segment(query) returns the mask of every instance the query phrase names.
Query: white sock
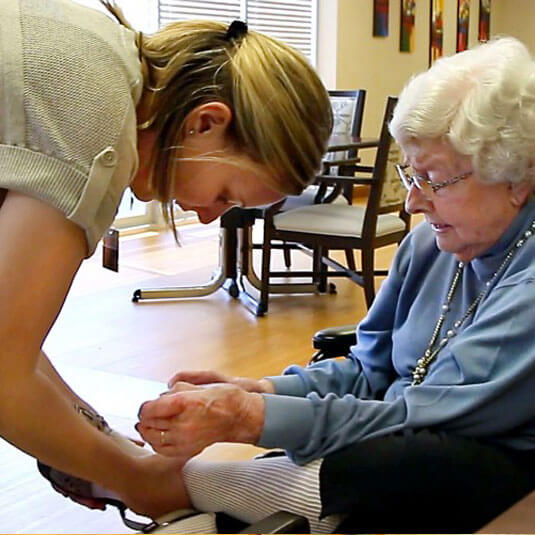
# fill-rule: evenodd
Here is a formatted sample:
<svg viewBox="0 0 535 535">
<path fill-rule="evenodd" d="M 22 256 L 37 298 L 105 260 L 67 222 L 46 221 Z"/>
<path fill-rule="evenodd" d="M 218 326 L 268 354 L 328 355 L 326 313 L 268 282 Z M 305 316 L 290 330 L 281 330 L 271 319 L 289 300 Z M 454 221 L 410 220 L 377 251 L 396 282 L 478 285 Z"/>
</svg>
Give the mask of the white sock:
<svg viewBox="0 0 535 535">
<path fill-rule="evenodd" d="M 195 459 L 190 460 L 184 467 L 184 479 L 194 508 L 200 511 L 215 512 L 222 512 L 247 523 L 256 522 L 277 511 L 285 511 L 306 517 L 309 522 L 312 533 L 333 533 L 343 517 L 334 514 L 319 520 L 321 501 L 319 487 L 319 472 L 322 460 L 316 460 L 304 466 L 295 465 L 285 456 L 281 456 L 241 462 L 207 462 Z"/>
</svg>

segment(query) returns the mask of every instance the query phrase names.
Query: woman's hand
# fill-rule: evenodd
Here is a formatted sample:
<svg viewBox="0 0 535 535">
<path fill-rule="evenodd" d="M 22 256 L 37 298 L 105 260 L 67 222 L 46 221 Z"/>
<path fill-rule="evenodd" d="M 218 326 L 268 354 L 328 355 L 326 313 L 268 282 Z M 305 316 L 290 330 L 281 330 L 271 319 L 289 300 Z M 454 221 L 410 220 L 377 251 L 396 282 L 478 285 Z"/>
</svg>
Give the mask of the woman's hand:
<svg viewBox="0 0 535 535">
<path fill-rule="evenodd" d="M 176 373 L 168 382 L 168 387 L 170 388 L 170 392 L 174 392 L 174 385 L 178 383 L 189 383 L 193 385 L 204 385 L 218 383 L 225 383 L 234 385 L 248 392 L 267 393 L 274 393 L 274 388 L 272 383 L 266 379 L 257 380 L 252 378 L 228 376 L 218 372 L 209 370 L 201 370 L 199 371 L 184 371 Z"/>
<path fill-rule="evenodd" d="M 256 443 L 259 439 L 263 428 L 264 418 L 264 400 L 260 394 L 246 391 L 236 385 L 225 383 L 206 385 L 194 385 L 187 383 L 174 383 L 172 392 L 162 395 L 159 399 L 146 402 L 140 407 L 139 422 L 136 427 L 143 439 L 150 443 L 154 450 L 162 455 L 189 458 L 199 453 L 208 446 L 217 442 L 229 442 Z"/>
</svg>

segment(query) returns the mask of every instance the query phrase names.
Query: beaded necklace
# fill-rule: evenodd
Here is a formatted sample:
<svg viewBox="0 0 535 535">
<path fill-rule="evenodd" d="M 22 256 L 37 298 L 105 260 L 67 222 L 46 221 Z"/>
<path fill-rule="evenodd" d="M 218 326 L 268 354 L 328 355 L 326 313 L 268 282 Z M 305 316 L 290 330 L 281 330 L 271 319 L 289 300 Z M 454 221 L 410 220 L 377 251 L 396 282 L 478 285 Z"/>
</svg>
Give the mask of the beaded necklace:
<svg viewBox="0 0 535 535">
<path fill-rule="evenodd" d="M 500 265 L 491 277 L 485 284 L 483 289 L 476 297 L 468 307 L 464 313 L 453 325 L 437 343 L 439 335 L 447 314 L 450 310 L 450 305 L 454 296 L 463 272 L 465 264 L 459 261 L 444 303 L 442 306 L 442 311 L 435 325 L 429 344 L 422 357 L 417 360 L 415 368 L 411 371 L 412 377 L 412 387 L 421 384 L 427 374 L 429 366 L 436 358 L 438 354 L 457 333 L 463 324 L 475 311 L 480 302 L 486 297 L 515 254 L 535 232 L 535 219 L 528 229 L 509 251 Z"/>
</svg>

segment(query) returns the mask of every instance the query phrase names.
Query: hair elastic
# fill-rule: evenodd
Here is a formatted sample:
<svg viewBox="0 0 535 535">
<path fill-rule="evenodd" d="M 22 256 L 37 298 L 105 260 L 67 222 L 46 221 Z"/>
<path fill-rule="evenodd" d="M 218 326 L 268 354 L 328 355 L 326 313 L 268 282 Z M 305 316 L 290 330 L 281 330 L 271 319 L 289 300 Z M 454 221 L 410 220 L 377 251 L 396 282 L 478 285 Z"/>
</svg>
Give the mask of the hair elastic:
<svg viewBox="0 0 535 535">
<path fill-rule="evenodd" d="M 248 28 L 248 24 L 240 20 L 234 20 L 229 26 L 226 33 L 224 38 L 226 41 L 237 40 L 243 38 L 247 34 Z"/>
</svg>

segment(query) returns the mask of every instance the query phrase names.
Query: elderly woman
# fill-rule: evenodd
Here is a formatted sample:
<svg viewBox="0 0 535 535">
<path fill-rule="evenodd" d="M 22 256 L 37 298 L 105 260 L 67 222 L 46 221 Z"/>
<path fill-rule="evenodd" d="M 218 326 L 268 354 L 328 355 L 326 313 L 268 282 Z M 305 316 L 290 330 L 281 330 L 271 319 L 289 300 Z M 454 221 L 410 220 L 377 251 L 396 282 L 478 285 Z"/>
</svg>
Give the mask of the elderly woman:
<svg viewBox="0 0 535 535">
<path fill-rule="evenodd" d="M 181 372 L 172 377 L 169 394 L 142 405 L 138 431 L 160 453 L 187 459 L 216 441 L 248 442 L 287 450 L 284 456 L 241 463 L 206 463 L 193 459 L 183 466 L 184 498 L 179 505 L 205 511 L 226 511 L 248 522 L 279 508 L 307 515 L 313 532 L 332 530 L 366 532 L 473 532 L 535 487 L 535 341 L 532 328 L 535 297 L 535 203 L 531 197 L 534 180 L 532 158 L 535 153 L 535 68 L 526 47 L 514 39 L 504 38 L 437 62 L 432 68 L 411 80 L 402 92 L 390 127 L 406 158 L 396 167 L 407 190 L 407 210 L 426 219 L 403 241 L 369 314 L 358 326 L 358 342 L 347 359 L 320 363 L 304 368 L 292 366 L 281 376 L 257 380 L 227 377 L 213 372 Z"/>
</svg>

